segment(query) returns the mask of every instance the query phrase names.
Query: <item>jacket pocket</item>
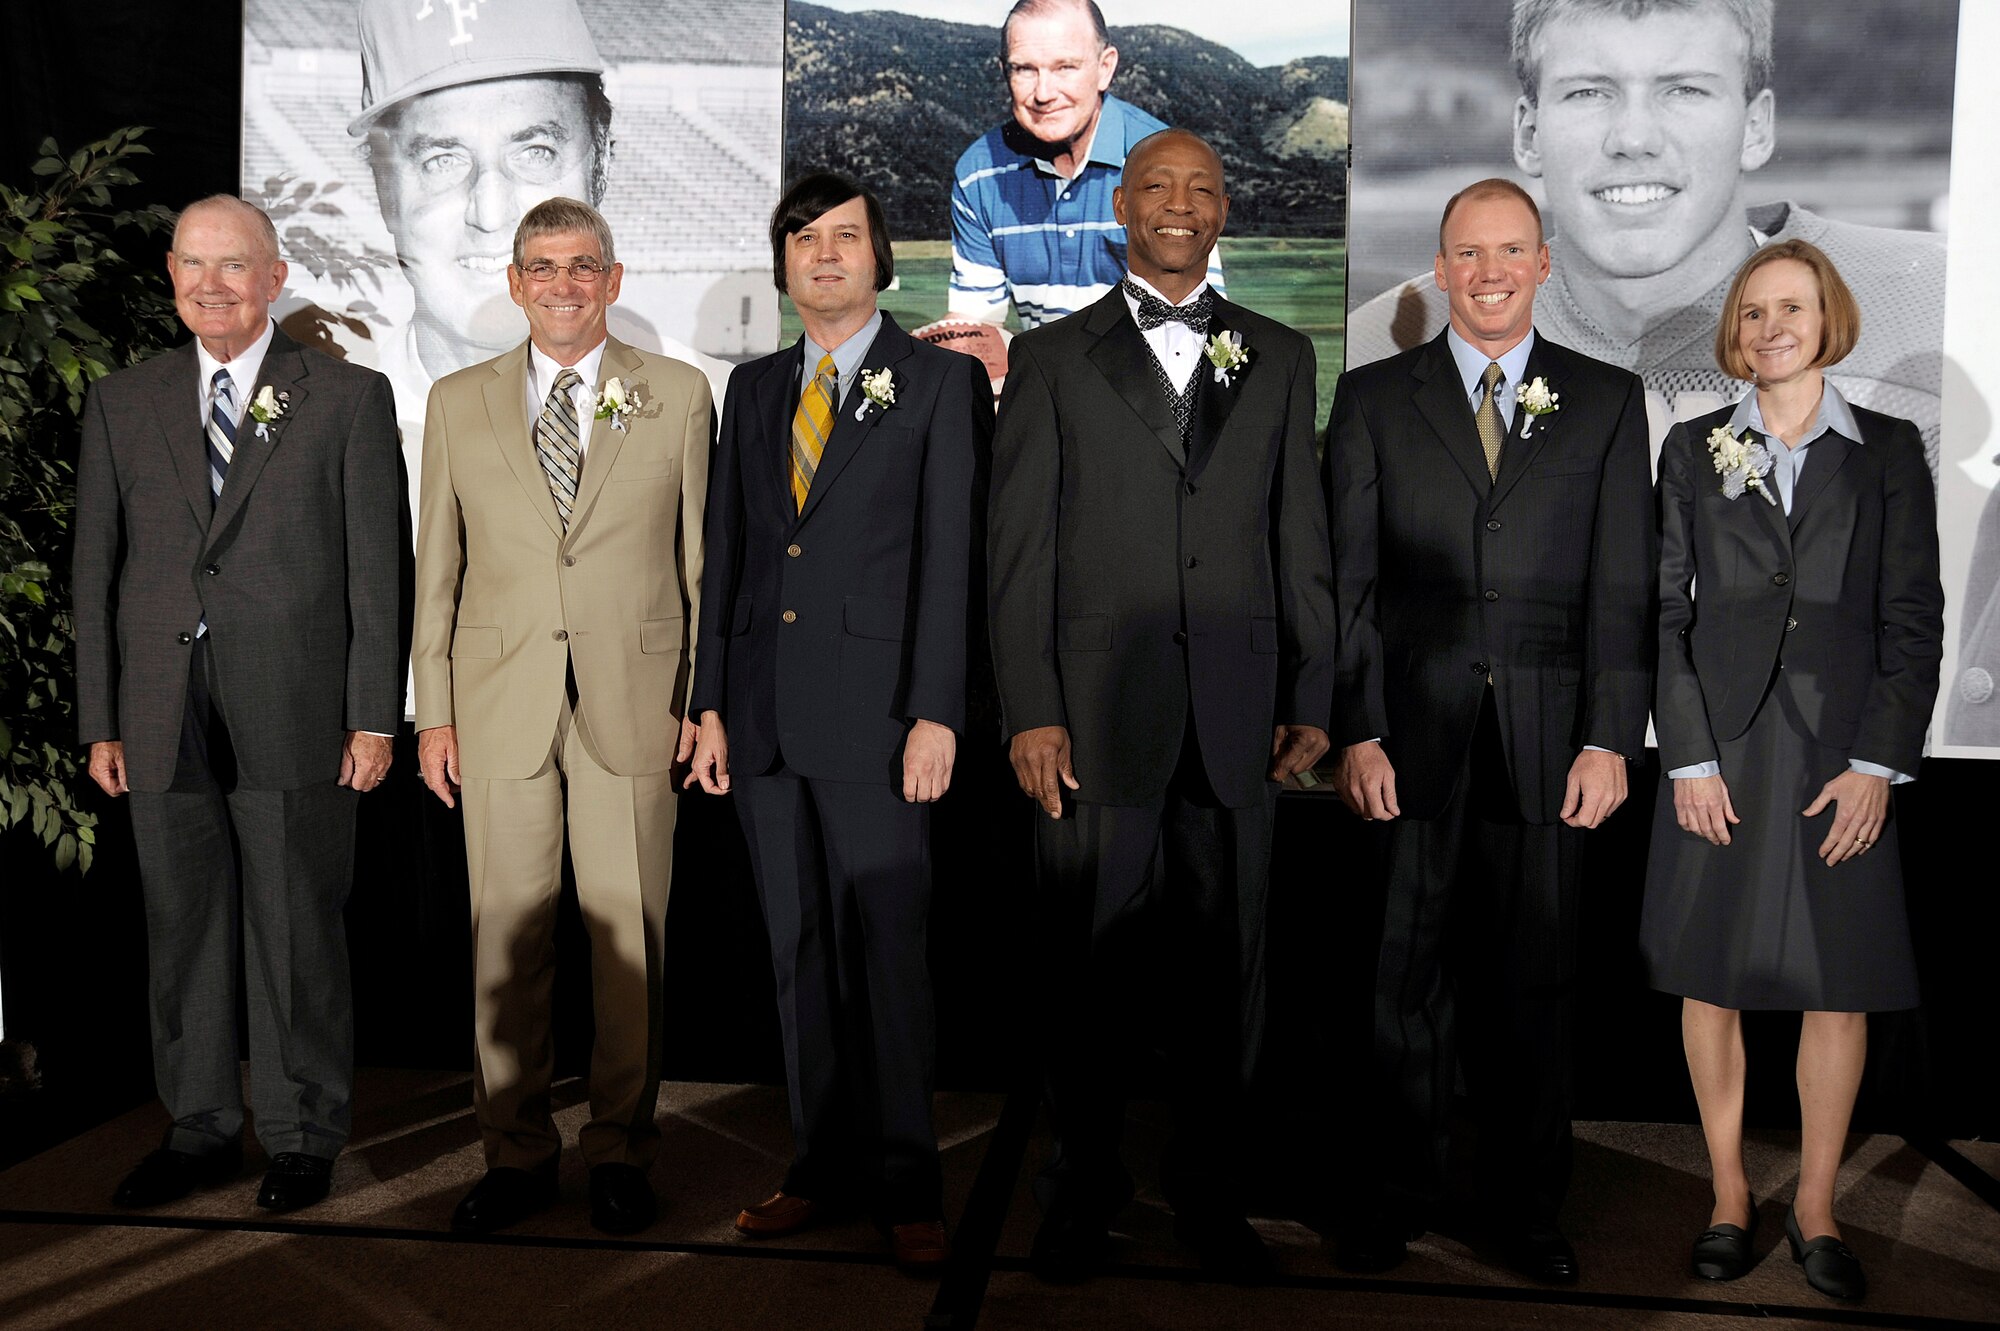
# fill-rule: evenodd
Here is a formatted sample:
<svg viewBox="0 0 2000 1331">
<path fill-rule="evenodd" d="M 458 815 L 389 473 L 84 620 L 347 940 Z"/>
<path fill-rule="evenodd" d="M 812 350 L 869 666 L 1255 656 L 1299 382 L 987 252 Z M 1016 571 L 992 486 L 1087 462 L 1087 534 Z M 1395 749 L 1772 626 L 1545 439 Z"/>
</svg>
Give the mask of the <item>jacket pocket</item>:
<svg viewBox="0 0 2000 1331">
<path fill-rule="evenodd" d="M 1279 647 L 1279 639 L 1277 621 L 1275 617 L 1263 616 L 1250 619 L 1250 646 L 1253 653 L 1268 654 L 1275 654 Z"/>
<path fill-rule="evenodd" d="M 887 641 L 904 641 L 907 636 L 906 609 L 904 602 L 888 598 L 859 596 L 845 598 L 843 615 L 846 632 L 854 636 Z"/>
<path fill-rule="evenodd" d="M 639 641 L 642 654 L 664 654 L 682 651 L 685 647 L 684 620 L 680 615 L 674 617 L 641 621 L 639 625 Z"/>
<path fill-rule="evenodd" d="M 503 641 L 501 627 L 495 626 L 461 625 L 455 627 L 452 642 L 451 655 L 453 659 L 498 659 L 502 654 Z"/>
<path fill-rule="evenodd" d="M 1060 651 L 1109 651 L 1111 647 L 1111 623 L 1109 614 L 1083 614 L 1058 617 L 1056 623 L 1056 648 Z"/>
</svg>

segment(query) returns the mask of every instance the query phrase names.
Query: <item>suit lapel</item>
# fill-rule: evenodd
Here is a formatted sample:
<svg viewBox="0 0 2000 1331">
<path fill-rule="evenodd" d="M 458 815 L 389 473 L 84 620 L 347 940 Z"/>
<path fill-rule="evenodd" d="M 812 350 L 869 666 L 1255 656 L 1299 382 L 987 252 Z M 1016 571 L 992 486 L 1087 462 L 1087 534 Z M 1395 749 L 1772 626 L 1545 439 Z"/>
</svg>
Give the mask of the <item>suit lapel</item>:
<svg viewBox="0 0 2000 1331">
<path fill-rule="evenodd" d="M 572 536 L 584 525 L 630 430 L 644 428 L 636 415 L 624 428 L 614 428 L 609 418 L 591 423 L 569 531 Z M 639 358 L 633 348 L 615 339 L 608 339 L 599 367 L 599 383 L 590 386 L 593 400 L 605 382 L 614 377 L 625 379 L 629 391 L 640 369 Z M 652 402 L 651 392 L 641 392 L 642 402 Z"/>
<path fill-rule="evenodd" d="M 562 537 L 562 526 L 546 476 L 536 456 L 526 405 L 528 398 L 528 344 L 524 341 L 520 346 L 496 359 L 493 376 L 485 383 L 482 393 L 495 443 L 532 504 L 558 539 Z"/>
<path fill-rule="evenodd" d="M 778 526 L 783 530 L 794 524 L 798 516 L 790 491 L 791 424 L 802 392 L 803 339 L 769 361 L 752 389 L 751 410 L 760 428 L 750 434 L 751 445 L 743 450 L 746 503 L 769 506 L 779 517 Z"/>
<path fill-rule="evenodd" d="M 833 429 L 820 458 L 798 520 L 802 523 L 809 517 L 880 420 L 895 409 L 869 405 L 865 412 L 860 409 L 867 400 L 858 379 L 837 409 Z M 888 366 L 898 387 L 907 387 L 907 374 L 900 365 L 910 354 L 912 341 L 884 311 L 882 324 L 861 362 L 862 374 Z M 789 448 L 789 424 L 785 432 Z"/>
<path fill-rule="evenodd" d="M 189 386 L 201 387 L 196 343 L 192 342 L 160 358 L 159 404 L 154 420 L 180 481 L 181 487 L 199 526 L 209 528 L 215 504 L 211 488 L 203 422 L 189 409 L 202 399 L 187 393 Z"/>
<path fill-rule="evenodd" d="M 1180 466 L 1186 468 L 1188 457 L 1171 404 L 1166 400 L 1151 353 L 1129 311 L 1120 288 L 1115 287 L 1084 314 L 1086 329 L 1098 337 L 1087 353 L 1093 364 Z"/>
<path fill-rule="evenodd" d="M 1214 368 L 1204 355 L 1197 363 L 1194 372 L 1201 381 L 1197 394 L 1196 416 L 1192 426 L 1187 468 L 1190 478 L 1197 477 L 1205 467 L 1241 394 L 1246 376 L 1255 372 L 1258 362 L 1257 349 L 1249 347 L 1246 337 L 1245 346 L 1251 357 L 1241 368 L 1229 374 L 1227 385 L 1216 381 Z M 1217 296 L 1208 331 L 1209 337 L 1239 329 L 1230 321 L 1237 309 Z"/>
<path fill-rule="evenodd" d="M 1836 431 L 1828 430 L 1811 444 L 1795 486 L 1788 522 L 1789 530 L 1796 533 L 1807 510 L 1847 460 L 1856 445 Z M 1775 447 L 1785 447 L 1780 441 Z"/>
<path fill-rule="evenodd" d="M 1536 418 L 1517 402 L 1513 427 L 1503 445 L 1491 503 L 1496 507 L 1518 481 L 1558 428 L 1563 413 L 1560 409 Z M 1533 343 L 1521 380 L 1524 385 L 1540 377 L 1559 398 L 1563 387 L 1545 354 L 1546 341 L 1538 335 Z"/>
<path fill-rule="evenodd" d="M 1756 520 L 1789 561 L 1791 541 L 1786 513 L 1777 501 L 1776 483 L 1771 483 L 1767 494 L 1747 490 L 1735 500 L 1724 500 L 1732 507 L 1747 505 L 1758 513 Z M 1767 448 L 1784 448 L 1783 443 L 1763 432 L 1745 430 L 1744 437 L 1761 439 Z M 1711 470 L 1703 473 L 1719 493 L 1722 481 L 1719 475 Z M 1722 418 L 1723 425 L 1730 422 L 1726 413 Z M 1794 495 L 1794 511 L 1797 507 L 1797 494 Z M 1707 458 L 1705 448 L 1698 456 Z"/>
<path fill-rule="evenodd" d="M 1437 336 L 1415 362 L 1411 373 L 1419 382 L 1413 400 L 1443 446 L 1478 494 L 1485 497 L 1493 486 L 1466 393 L 1443 335 Z"/>
<path fill-rule="evenodd" d="M 303 408 L 308 392 L 309 367 L 299 345 L 281 331 L 274 331 L 257 384 L 241 386 L 240 390 L 253 399 L 267 385 L 290 398 L 283 417 L 260 428 L 247 407 L 240 423 L 229 468 L 208 529 L 208 544 L 211 548 L 242 508 L 268 460 L 281 445 L 293 418 Z"/>
</svg>

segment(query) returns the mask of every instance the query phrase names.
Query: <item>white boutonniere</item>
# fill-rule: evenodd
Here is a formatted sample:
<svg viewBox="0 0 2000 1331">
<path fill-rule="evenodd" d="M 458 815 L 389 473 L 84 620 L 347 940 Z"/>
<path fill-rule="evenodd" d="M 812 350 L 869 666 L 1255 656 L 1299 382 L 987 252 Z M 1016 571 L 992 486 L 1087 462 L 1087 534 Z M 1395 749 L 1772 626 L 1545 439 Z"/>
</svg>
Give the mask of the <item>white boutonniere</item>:
<svg viewBox="0 0 2000 1331">
<path fill-rule="evenodd" d="M 1552 391 L 1543 377 L 1538 376 L 1530 381 L 1517 386 L 1516 399 L 1518 405 L 1533 419 L 1559 411 L 1559 395 Z M 1534 424 L 1532 419 L 1524 425 L 1521 437 L 1528 438 Z"/>
<path fill-rule="evenodd" d="M 1225 330 L 1216 332 L 1208 340 L 1204 349 L 1205 356 L 1214 369 L 1214 379 L 1219 385 L 1228 386 L 1232 381 L 1232 375 L 1248 363 L 1250 354 L 1240 333 Z"/>
<path fill-rule="evenodd" d="M 594 418 L 600 420 L 610 419 L 612 429 L 624 431 L 629 418 L 644 404 L 637 385 L 626 386 L 620 377 L 615 376 L 608 379 L 594 401 Z"/>
<path fill-rule="evenodd" d="M 267 384 L 261 387 L 251 401 L 249 413 L 256 423 L 256 434 L 259 439 L 269 440 L 271 426 L 281 421 L 289 413 L 291 402 L 289 392 L 278 390 Z"/>
<path fill-rule="evenodd" d="M 1773 507 L 1779 502 L 1763 479 L 1772 469 L 1773 459 L 1766 446 L 1748 433 L 1739 437 L 1725 425 L 1712 429 L 1707 440 L 1715 471 L 1723 477 L 1722 491 L 1726 498 L 1733 500 L 1741 496 L 1746 489 L 1758 491 Z"/>
<path fill-rule="evenodd" d="M 862 420 L 871 406 L 886 411 L 895 405 L 896 395 L 892 372 L 888 366 L 873 371 L 863 370 L 860 380 L 860 385 L 864 399 L 855 412 L 855 420 Z"/>
</svg>

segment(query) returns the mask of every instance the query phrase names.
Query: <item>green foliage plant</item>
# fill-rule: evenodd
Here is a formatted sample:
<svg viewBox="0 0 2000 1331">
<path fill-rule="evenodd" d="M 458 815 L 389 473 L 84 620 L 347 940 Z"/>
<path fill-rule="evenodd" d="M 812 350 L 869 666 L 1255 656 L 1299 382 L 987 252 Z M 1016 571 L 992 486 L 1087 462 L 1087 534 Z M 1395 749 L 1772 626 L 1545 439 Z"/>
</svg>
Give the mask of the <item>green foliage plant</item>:
<svg viewBox="0 0 2000 1331">
<path fill-rule="evenodd" d="M 181 339 L 163 263 L 156 257 L 170 235 L 173 215 L 159 206 L 115 210 L 113 195 L 137 182 L 128 160 L 147 153 L 140 128 L 126 128 L 65 156 L 47 139 L 23 189 L 0 183 L 0 834 L 24 824 L 48 851 L 59 870 L 89 870 L 97 818 L 78 802 L 81 785 L 88 781 L 74 720 L 74 628 L 67 577 L 81 411 L 90 384 L 113 370 L 139 362 Z M 135 264 L 116 245 L 138 243 L 145 258 Z"/>
</svg>

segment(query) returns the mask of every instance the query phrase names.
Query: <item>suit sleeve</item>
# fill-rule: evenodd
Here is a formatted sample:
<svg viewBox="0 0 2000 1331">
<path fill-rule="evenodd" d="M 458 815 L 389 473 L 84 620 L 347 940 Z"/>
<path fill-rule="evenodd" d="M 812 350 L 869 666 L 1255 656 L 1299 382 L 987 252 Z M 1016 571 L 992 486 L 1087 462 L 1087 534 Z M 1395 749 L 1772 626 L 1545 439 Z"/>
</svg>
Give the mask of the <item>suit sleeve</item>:
<svg viewBox="0 0 2000 1331">
<path fill-rule="evenodd" d="M 1280 611 L 1280 658 L 1275 723 L 1327 728 L 1335 675 L 1334 597 L 1325 500 L 1315 466 L 1316 358 L 1310 342 L 1301 338 L 1301 351 L 1294 364 L 1273 498 L 1271 521 L 1277 598 Z"/>
<path fill-rule="evenodd" d="M 1054 395 L 1030 338 L 1014 342 L 994 440 L 992 480 L 988 508 L 989 617 L 996 683 L 1001 701 L 1003 734 L 1009 737 L 1034 728 L 1068 725 L 1054 642 L 1058 528 L 1062 472 L 1060 422 Z"/>
<path fill-rule="evenodd" d="M 1653 637 L 1650 626 L 1651 593 L 1658 575 L 1648 428 L 1643 386 L 1637 375 L 1623 374 L 1627 390 L 1600 473 L 1588 594 L 1584 671 L 1586 690 L 1581 744 L 1611 750 L 1631 760 L 1642 755 L 1648 706 L 1652 693 Z"/>
<path fill-rule="evenodd" d="M 696 369 L 690 376 L 693 388 L 683 426 L 680 510 L 674 553 L 684 602 L 684 618 L 689 646 L 688 695 L 671 700 L 672 709 L 683 717 L 700 715 L 692 710 L 695 671 L 698 666 L 705 569 L 706 529 L 705 519 L 715 435 L 714 404 L 707 377 Z"/>
<path fill-rule="evenodd" d="M 1694 667 L 1690 635 L 1697 621 L 1693 589 L 1698 572 L 1694 531 L 1696 493 L 1692 438 L 1685 424 L 1674 424 L 1662 448 L 1658 488 L 1659 566 L 1657 579 L 1659 608 L 1656 631 L 1657 669 L 1656 725 L 1663 771 L 1670 772 L 1718 760 L 1702 686 Z"/>
<path fill-rule="evenodd" d="M 1877 596 L 1876 670 L 1850 757 L 1904 773 L 1916 773 L 1939 686 L 1943 633 L 1943 594 L 1940 579 L 1935 494 L 1919 433 L 1912 423 L 1900 420 L 1885 449 L 1882 539 Z"/>
<path fill-rule="evenodd" d="M 742 563 L 743 491 L 740 470 L 742 452 L 739 441 L 746 414 L 751 412 L 746 374 L 740 369 L 732 373 L 727 386 L 716 446 L 708 471 L 695 669 L 688 711 L 698 720 L 704 712 L 715 711 L 727 721 L 726 707 L 730 625 Z"/>
<path fill-rule="evenodd" d="M 432 388 L 427 406 L 420 477 L 419 514 L 415 554 L 416 580 L 412 650 L 415 727 L 418 731 L 455 724 L 451 650 L 464 567 L 464 531 L 462 511 L 453 482 L 449 453 L 449 414 L 443 406 L 444 385 Z"/>
<path fill-rule="evenodd" d="M 121 552 L 123 509 L 100 388 L 93 386 L 85 403 L 77 476 L 72 575 L 73 618 L 76 638 L 77 701 L 76 712 L 80 740 L 84 745 L 121 738 L 117 706 L 119 665 L 115 632 L 114 591 Z"/>
<path fill-rule="evenodd" d="M 973 545 L 985 499 L 985 459 L 990 451 L 994 417 L 989 380 L 980 359 L 952 354 L 956 362 L 945 370 L 927 432 L 924 451 L 915 616 L 910 681 L 905 708 L 906 720 L 924 719 L 947 726 L 962 736 L 965 730 L 967 623 Z"/>
<path fill-rule="evenodd" d="M 1334 584 L 1336 651 L 1332 693 L 1332 744 L 1337 748 L 1389 736 L 1377 598 L 1380 545 L 1380 471 L 1376 443 L 1361 392 L 1347 374 L 1338 380 L 1323 464 Z"/>
<path fill-rule="evenodd" d="M 391 387 L 387 378 L 372 372 L 358 404 L 343 457 L 343 481 L 349 633 L 346 672 L 345 729 L 394 735 L 403 715 L 404 651 L 402 623 L 403 518 L 407 508 L 401 480 L 400 447 Z"/>
</svg>

